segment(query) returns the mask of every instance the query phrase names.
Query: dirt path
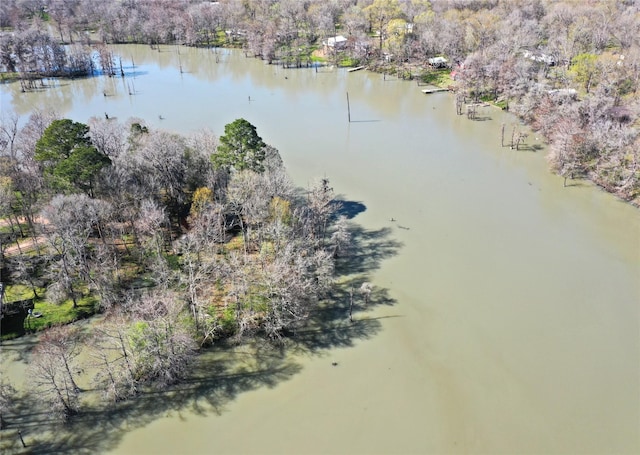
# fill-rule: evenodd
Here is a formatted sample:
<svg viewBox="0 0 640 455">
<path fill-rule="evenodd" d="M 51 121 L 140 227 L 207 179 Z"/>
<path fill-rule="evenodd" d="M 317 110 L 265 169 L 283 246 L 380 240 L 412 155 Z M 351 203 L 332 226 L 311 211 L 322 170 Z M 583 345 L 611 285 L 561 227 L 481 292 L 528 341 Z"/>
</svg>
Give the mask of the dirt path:
<svg viewBox="0 0 640 455">
<path fill-rule="evenodd" d="M 44 236 L 38 236 L 34 238 L 32 237 L 25 239 L 16 239 L 16 243 L 13 243 L 4 250 L 5 257 L 15 254 L 19 254 L 22 250 L 23 254 L 25 252 L 31 251 L 36 248 L 36 241 L 41 245 L 44 241 Z M 6 218 L 0 219 L 0 227 L 6 227 L 11 226 L 11 222 Z M 48 221 L 42 218 L 37 218 L 33 221 L 38 224 L 48 224 Z M 22 224 L 26 224 L 26 220 L 23 218 L 18 218 L 18 222 Z"/>
<path fill-rule="evenodd" d="M 19 244 L 13 244 L 7 248 L 6 248 L 4 252 L 5 256 L 10 256 L 14 254 L 18 254 L 23 253 L 34 250 L 36 247 L 36 239 L 38 244 L 42 245 L 44 241 L 44 236 L 37 236 L 35 239 L 32 237 L 28 239 L 19 241 Z"/>
</svg>

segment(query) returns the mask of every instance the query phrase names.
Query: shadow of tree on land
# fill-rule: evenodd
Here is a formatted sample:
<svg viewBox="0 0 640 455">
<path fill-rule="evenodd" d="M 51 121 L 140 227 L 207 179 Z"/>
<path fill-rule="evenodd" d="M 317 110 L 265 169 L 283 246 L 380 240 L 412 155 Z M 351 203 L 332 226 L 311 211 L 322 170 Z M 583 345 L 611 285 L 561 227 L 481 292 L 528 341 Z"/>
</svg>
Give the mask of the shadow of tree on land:
<svg viewBox="0 0 640 455">
<path fill-rule="evenodd" d="M 5 417 L 8 423 L 7 429 L 3 431 L 2 453 L 65 454 L 92 454 L 115 450 L 125 433 L 146 426 L 160 418 L 197 414 L 202 416 L 225 413 L 227 405 L 242 393 L 264 387 L 274 387 L 299 373 L 303 367 L 296 360 L 296 355 L 324 356 L 332 348 L 353 346 L 356 341 L 371 339 L 383 328 L 380 318 L 367 317 L 366 313 L 376 307 L 394 305 L 395 301 L 384 288 L 373 287 L 367 298 L 360 290 L 363 284 L 369 281 L 368 275 L 380 267 L 382 261 L 396 255 L 403 244 L 391 238 L 392 230 L 388 228 L 369 230 L 357 225 L 351 225 L 352 244 L 338 260 L 336 267 L 337 282 L 318 307 L 312 311 L 310 319 L 304 326 L 288 334 L 283 343 L 275 345 L 257 338 L 240 346 L 221 341 L 215 347 L 204 350 L 193 363 L 188 378 L 164 391 L 145 390 L 131 400 L 105 405 L 98 397 L 98 391 L 84 393 L 84 405 L 80 413 L 65 424 L 60 423 L 36 394 L 24 394 L 18 398 L 15 409 Z M 360 213 L 365 205 L 358 202 L 347 202 L 347 213 Z M 23 449 L 17 433 L 21 429 L 27 448 Z M 350 319 L 350 307 L 353 311 L 353 323 Z"/>
</svg>

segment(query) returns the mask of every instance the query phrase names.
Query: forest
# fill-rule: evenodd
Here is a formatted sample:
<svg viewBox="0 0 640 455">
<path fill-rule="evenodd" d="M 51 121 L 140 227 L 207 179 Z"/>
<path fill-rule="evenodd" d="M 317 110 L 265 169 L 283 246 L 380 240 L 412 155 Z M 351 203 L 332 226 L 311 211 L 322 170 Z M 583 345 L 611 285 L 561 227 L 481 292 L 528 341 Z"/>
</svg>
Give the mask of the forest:
<svg viewBox="0 0 640 455">
<path fill-rule="evenodd" d="M 294 187 L 276 149 L 262 140 L 254 126 L 242 118 L 226 125 L 223 135 L 204 130 L 187 137 L 149 128 L 143 119 L 89 119 L 86 124 L 59 117 L 55 112 L 33 112 L 26 121 L 4 112 L 0 134 L 0 255 L 5 302 L 19 301 L 15 309 L 23 325 L 2 335 L 44 330 L 30 363 L 31 386 L 64 421 L 81 411 L 83 389 L 76 383 L 80 348 L 90 351 L 95 386 L 106 403 L 125 402 L 144 390 L 166 388 L 185 378 L 199 350 L 222 341 L 235 343 L 258 338 L 280 346 L 304 327 L 332 293 L 340 266 L 358 254 L 354 228 L 326 178 L 305 189 Z M 511 111 L 549 143 L 549 167 L 566 179 L 586 178 L 632 204 L 640 205 L 640 140 L 638 133 L 640 66 L 640 9 L 633 1 L 457 0 L 242 0 L 207 2 L 188 0 L 4 0 L 0 6 L 0 63 L 3 80 L 19 80 L 23 91 L 34 90 L 46 77 L 116 76 L 120 67 L 108 46 L 121 43 L 176 44 L 188 46 L 232 46 L 274 65 L 301 66 L 316 64 L 355 66 L 448 86 L 459 100 L 493 103 Z M 347 319 L 351 317 L 354 304 L 364 306 L 381 297 L 367 280 L 358 280 L 341 291 Z M 0 384 L 0 417 L 13 413 L 15 391 L 6 383 Z M 66 323 L 98 314 L 105 317 L 90 334 Z M 433 57 L 443 57 L 447 63 L 443 69 L 428 64 Z"/>
<path fill-rule="evenodd" d="M 178 44 L 189 46 L 231 46 L 243 48 L 246 53 L 275 64 L 302 66 L 319 61 L 339 65 L 362 65 L 370 69 L 441 83 L 455 90 L 457 99 L 491 102 L 516 114 L 549 144 L 549 163 L 552 170 L 567 178 L 586 178 L 634 205 L 640 205 L 638 117 L 638 90 L 640 82 L 640 11 L 636 1 L 626 0 L 433 0 L 230 0 L 215 2 L 191 0 L 5 0 L 0 7 L 0 63 L 5 78 L 18 73 L 25 89 L 30 89 L 42 75 L 75 76 L 101 71 L 111 75 L 119 71 L 108 46 L 115 43 Z M 433 68 L 428 62 L 433 57 L 444 57 L 447 68 Z M 5 132 L 4 149 L 8 139 Z"/>
</svg>

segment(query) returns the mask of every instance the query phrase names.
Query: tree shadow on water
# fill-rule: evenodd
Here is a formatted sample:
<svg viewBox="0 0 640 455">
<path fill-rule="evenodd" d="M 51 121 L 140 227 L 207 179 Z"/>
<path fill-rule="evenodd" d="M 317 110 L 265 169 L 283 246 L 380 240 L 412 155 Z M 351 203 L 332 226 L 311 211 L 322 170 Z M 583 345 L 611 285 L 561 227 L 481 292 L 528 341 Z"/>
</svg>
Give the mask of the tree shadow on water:
<svg viewBox="0 0 640 455">
<path fill-rule="evenodd" d="M 348 219 L 352 219 L 359 214 L 365 211 L 366 207 L 363 203 L 356 201 L 351 201 L 336 199 L 332 203 L 336 209 L 336 217 L 340 216 L 344 216 Z"/>
<path fill-rule="evenodd" d="M 537 152 L 543 149 L 543 146 L 539 144 L 532 144 L 520 143 L 518 147 L 518 151 L 524 151 Z"/>
<path fill-rule="evenodd" d="M 392 229 L 388 227 L 372 230 L 368 230 L 358 225 L 352 225 L 350 230 L 351 236 L 351 242 L 344 256 L 337 258 L 335 268 L 338 275 L 348 275 L 365 273 L 369 273 L 379 268 L 382 261 L 395 256 L 403 245 L 403 243 L 391 238 Z"/>
<path fill-rule="evenodd" d="M 378 306 L 391 306 L 397 302 L 389 296 L 387 289 L 374 287 L 366 299 L 360 290 L 362 285 L 368 281 L 363 277 L 359 276 L 340 283 L 335 288 L 327 299 L 314 313 L 309 324 L 303 329 L 295 332 L 290 348 L 293 352 L 308 354 L 321 354 L 335 348 L 353 347 L 356 341 L 371 339 L 382 329 L 381 318 L 374 318 L 368 317 L 364 314 Z"/>
<path fill-rule="evenodd" d="M 302 367 L 296 356 L 302 355 L 325 356 L 331 349 L 355 346 L 355 342 L 369 339 L 377 335 L 382 328 L 382 318 L 370 317 L 368 313 L 378 307 L 395 305 L 396 301 L 389 295 L 389 290 L 372 285 L 369 277 L 385 260 L 396 254 L 403 245 L 392 238 L 392 230 L 388 228 L 369 230 L 354 224 L 350 226 L 351 239 L 350 246 L 342 251 L 336 265 L 336 284 L 312 312 L 306 324 L 287 334 L 282 343 L 274 344 L 261 339 L 254 339 L 242 345 L 220 342 L 214 347 L 203 350 L 191 366 L 188 376 L 182 382 L 162 391 L 146 390 L 129 400 L 105 405 L 97 396 L 97 391 L 85 393 L 84 405 L 80 413 L 64 425 L 55 419 L 37 395 L 21 395 L 13 412 L 5 417 L 9 425 L 3 433 L 2 453 L 65 454 L 93 454 L 116 450 L 126 432 L 144 427 L 161 418 L 184 418 L 190 415 L 210 416 L 226 412 L 228 405 L 242 393 L 264 387 L 272 388 L 299 373 Z M 28 448 L 23 448 L 17 433 L 20 428 Z M 363 204 L 353 203 L 351 210 L 358 212 Z"/>
<path fill-rule="evenodd" d="M 186 414 L 203 416 L 225 412 L 226 405 L 234 400 L 241 393 L 263 387 L 271 388 L 299 373 L 302 367 L 283 348 L 256 341 L 243 346 L 223 345 L 208 349 L 202 353 L 193 364 L 188 377 L 179 383 L 163 391 L 145 390 L 129 400 L 108 405 L 100 404 L 96 397 L 66 423 L 61 423 L 37 401 L 37 397 L 26 395 L 20 397 L 13 414 L 5 417 L 8 422 L 7 430 L 3 430 L 3 440 L 11 437 L 13 443 L 3 442 L 2 453 L 63 454 L 95 454 L 115 450 L 125 433 L 146 426 L 156 420 L 165 417 L 181 417 Z M 18 435 L 20 429 L 27 447 L 23 448 Z"/>
<path fill-rule="evenodd" d="M 370 339 L 381 330 L 382 325 L 379 319 L 366 317 L 364 313 L 377 307 L 394 305 L 397 301 L 390 297 L 388 289 L 378 287 L 371 284 L 369 274 L 379 268 L 383 260 L 390 258 L 397 254 L 403 244 L 391 238 L 392 230 L 388 228 L 369 230 L 359 225 L 350 224 L 351 245 L 343 251 L 342 256 L 336 258 L 336 283 L 327 297 L 314 311 L 307 326 L 296 332 L 292 339 L 293 349 L 307 353 L 317 353 L 339 347 L 352 347 L 357 340 Z"/>
</svg>

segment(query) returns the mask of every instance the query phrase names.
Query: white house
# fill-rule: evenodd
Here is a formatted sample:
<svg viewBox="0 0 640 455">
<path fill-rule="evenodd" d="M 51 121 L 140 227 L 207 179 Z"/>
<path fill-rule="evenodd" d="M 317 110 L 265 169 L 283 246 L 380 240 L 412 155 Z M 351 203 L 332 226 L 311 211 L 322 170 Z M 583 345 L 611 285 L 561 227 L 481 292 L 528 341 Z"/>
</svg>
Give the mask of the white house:
<svg viewBox="0 0 640 455">
<path fill-rule="evenodd" d="M 337 36 L 328 38 L 326 41 L 323 41 L 323 46 L 331 48 L 340 49 L 345 47 L 348 39 L 341 35 Z"/>
<path fill-rule="evenodd" d="M 550 66 L 555 66 L 555 59 L 550 55 L 543 53 L 529 50 L 525 50 L 522 54 L 524 58 L 526 58 L 538 62 L 544 63 Z"/>
<path fill-rule="evenodd" d="M 446 66 L 448 62 L 444 57 L 439 56 L 439 57 L 430 58 L 429 57 L 428 62 L 432 67 L 441 68 L 446 67 Z"/>
</svg>

